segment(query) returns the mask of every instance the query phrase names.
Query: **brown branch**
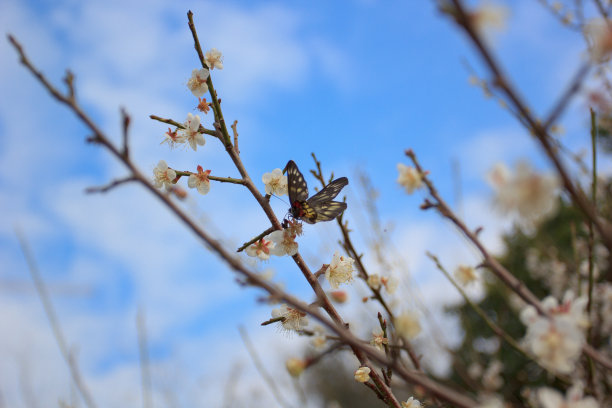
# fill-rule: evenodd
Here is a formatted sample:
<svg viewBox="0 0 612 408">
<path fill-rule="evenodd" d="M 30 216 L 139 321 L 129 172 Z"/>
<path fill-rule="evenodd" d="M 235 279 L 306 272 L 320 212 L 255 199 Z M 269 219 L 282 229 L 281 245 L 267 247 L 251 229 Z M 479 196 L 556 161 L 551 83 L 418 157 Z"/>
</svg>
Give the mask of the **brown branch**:
<svg viewBox="0 0 612 408">
<path fill-rule="evenodd" d="M 406 154 L 412 161 L 418 171 L 422 176 L 423 181 L 427 187 L 430 195 L 436 201 L 433 203 L 426 201 L 424 208 L 435 208 L 445 218 L 452 222 L 479 251 L 483 259 L 482 265 L 488 268 L 503 282 L 513 291 L 527 303 L 531 305 L 537 310 L 539 314 L 547 316 L 548 314 L 543 308 L 538 298 L 518 279 L 490 254 L 478 238 L 477 233 L 472 231 L 458 218 L 441 197 L 433 184 L 426 175 L 412 150 L 407 150 Z M 595 360 L 608 369 L 612 369 L 612 362 L 608 358 L 594 350 L 588 344 L 584 346 L 584 351 Z"/>
<path fill-rule="evenodd" d="M 507 80 L 498 64 L 480 36 L 471 19 L 465 9 L 461 0 L 451 0 L 455 7 L 454 16 L 458 24 L 463 27 L 487 66 L 497 87 L 501 89 L 536 137 L 545 153 L 555 168 L 561 179 L 565 189 L 575 204 L 588 219 L 592 221 L 607 248 L 612 252 L 612 227 L 609 222 L 599 217 L 596 210 L 580 188 L 573 183 L 568 171 L 556 152 L 546 128 L 540 124 L 538 120 L 534 118 L 530 110 Z"/>
<path fill-rule="evenodd" d="M 172 119 L 159 117 L 159 116 L 150 114 L 148 118 L 164 123 L 169 124 L 176 127 L 181 129 L 185 129 L 185 125 L 176 121 Z M 216 137 L 218 137 L 218 135 L 216 131 L 210 129 L 204 128 L 201 124 L 198 130 L 201 133 Z"/>
<path fill-rule="evenodd" d="M 137 180 L 133 176 L 129 176 L 124 178 L 115 180 L 108 184 L 104 186 L 94 187 L 89 187 L 84 191 L 89 194 L 94 193 L 105 193 L 114 188 L 120 185 L 130 182 L 133 182 Z"/>
<path fill-rule="evenodd" d="M 131 119 L 127 112 L 124 108 L 121 109 L 122 121 L 122 130 L 123 150 L 123 154 L 128 157 L 129 153 L 128 136 L 129 136 L 128 132 Z"/>
<path fill-rule="evenodd" d="M 348 329 L 299 254 L 292 257 L 317 295 L 318 302 L 331 318 L 327 317 L 317 309 L 278 289 L 275 285 L 264 280 L 255 272 L 245 267 L 240 260 L 225 250 L 221 243 L 213 238 L 196 223 L 169 197 L 153 186 L 148 177 L 144 176 L 130 159 L 125 157 L 121 153 L 76 102 L 63 95 L 40 74 L 31 64 L 14 38 L 10 37 L 20 55 L 22 62 L 58 101 L 68 106 L 75 114 L 92 132 L 96 141 L 103 146 L 132 173 L 135 180 L 165 205 L 202 241 L 204 245 L 226 262 L 231 269 L 244 276 L 247 280 L 269 293 L 272 297 L 285 302 L 298 310 L 310 315 L 339 336 L 349 346 L 362 365 L 370 367 L 372 371 L 371 377 L 379 389 L 386 395 L 392 407 L 401 408 L 400 404 L 384 381 L 375 371 L 370 359 L 384 366 L 391 366 L 397 375 L 409 383 L 421 386 L 433 395 L 458 407 L 474 407 L 475 401 L 433 380 L 422 374 L 409 371 L 397 361 L 390 359 L 372 347 L 366 346 Z M 226 149 L 245 181 L 246 186 L 256 199 L 276 229 L 282 228 L 267 201 L 261 195 L 248 175 L 241 161 L 230 144 L 226 144 Z"/>
</svg>

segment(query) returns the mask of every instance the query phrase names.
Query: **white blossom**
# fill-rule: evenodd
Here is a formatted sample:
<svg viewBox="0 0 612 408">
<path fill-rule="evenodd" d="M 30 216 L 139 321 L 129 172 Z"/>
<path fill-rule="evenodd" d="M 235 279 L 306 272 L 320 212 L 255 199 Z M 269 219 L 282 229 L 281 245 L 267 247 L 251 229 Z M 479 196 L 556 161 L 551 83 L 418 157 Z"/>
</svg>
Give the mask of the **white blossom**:
<svg viewBox="0 0 612 408">
<path fill-rule="evenodd" d="M 399 173 L 398 177 L 397 182 L 404 187 L 407 193 L 410 194 L 414 192 L 414 190 L 420 188 L 422 185 L 422 176 L 416 168 L 402 164 L 403 163 L 397 163 L 397 169 Z"/>
<path fill-rule="evenodd" d="M 283 175 L 281 169 L 277 168 L 272 171 L 273 172 L 263 174 L 262 179 L 265 185 L 265 190 L 266 194 L 273 194 L 279 196 L 287 194 L 288 190 L 288 183 L 287 176 Z"/>
<path fill-rule="evenodd" d="M 555 389 L 547 387 L 542 387 L 538 389 L 537 396 L 541 408 L 599 408 L 599 405 L 593 397 L 588 396 L 583 398 L 583 385 L 579 382 L 568 389 L 565 396 L 560 392 Z"/>
<path fill-rule="evenodd" d="M 275 244 L 270 253 L 273 255 L 280 256 L 287 255 L 291 256 L 295 255 L 298 251 L 298 244 L 295 240 L 296 236 L 291 228 L 286 228 L 288 229 L 278 230 L 273 232 L 266 237 Z"/>
<path fill-rule="evenodd" d="M 341 283 L 344 283 L 352 281 L 353 267 L 354 260 L 350 257 L 341 256 L 338 251 L 336 251 L 331 262 L 325 272 L 325 276 L 333 289 L 337 289 Z"/>
<path fill-rule="evenodd" d="M 376 274 L 372 274 L 368 276 L 367 283 L 370 288 L 374 290 L 376 290 L 380 289 L 381 285 L 382 284 L 380 275 Z"/>
<path fill-rule="evenodd" d="M 600 18 L 596 18 L 589 21 L 584 27 L 584 33 L 589 42 L 590 48 L 590 56 L 593 62 L 598 63 L 605 61 L 609 56 L 612 51 L 612 31 L 611 27 L 612 21 Z"/>
<path fill-rule="evenodd" d="M 209 76 L 209 70 L 204 68 L 200 69 L 193 69 L 191 78 L 187 81 L 187 86 L 191 91 L 194 96 L 198 97 L 202 97 L 208 91 L 207 80 Z"/>
<path fill-rule="evenodd" d="M 504 383 L 504 381 L 500 374 L 503 369 L 503 365 L 501 361 L 494 359 L 489 365 L 485 371 L 482 377 L 482 383 L 484 387 L 488 390 L 498 390 Z"/>
<path fill-rule="evenodd" d="M 470 13 L 471 20 L 476 29 L 483 34 L 490 34 L 491 30 L 504 31 L 509 13 L 508 8 L 500 4 L 496 4 L 488 2 L 483 2 L 477 9 Z"/>
<path fill-rule="evenodd" d="M 287 304 L 283 304 L 278 308 L 272 310 L 272 318 L 282 318 L 281 324 L 282 328 L 288 331 L 299 331 L 305 328 L 308 324 L 308 319 L 305 313 L 293 308 L 286 305 Z"/>
<path fill-rule="evenodd" d="M 164 160 L 160 160 L 157 166 L 153 169 L 154 177 L 154 184 L 158 189 L 164 186 L 169 187 L 173 186 L 173 182 L 176 178 L 176 172 L 172 169 L 168 168 L 167 164 Z"/>
<path fill-rule="evenodd" d="M 375 347 L 380 350 L 383 350 L 383 345 L 387 345 L 389 340 L 385 337 L 383 331 L 379 332 L 373 331 L 373 335 L 372 339 L 370 343 Z"/>
<path fill-rule="evenodd" d="M 165 139 L 160 143 L 162 144 L 167 142 L 171 149 L 175 147 L 176 144 L 181 144 L 183 143 L 187 140 L 182 132 L 179 133 L 177 128 L 174 132 L 169 127 L 168 130 L 165 134 Z"/>
<path fill-rule="evenodd" d="M 184 123 L 185 129 L 181 129 L 185 138 L 189 143 L 193 150 L 197 152 L 197 145 L 205 145 L 205 139 L 203 135 L 199 132 L 200 122 L 200 117 L 197 115 L 193 115 L 189 112 L 187 118 Z"/>
<path fill-rule="evenodd" d="M 362 383 L 368 382 L 370 380 L 370 376 L 369 375 L 371 371 L 369 367 L 361 367 L 355 371 L 354 376 L 355 380 Z"/>
<path fill-rule="evenodd" d="M 386 288 L 387 293 L 392 294 L 396 291 L 398 284 L 398 280 L 396 277 L 392 276 L 387 277 L 383 276 L 382 278 L 381 276 L 381 281 L 382 285 Z"/>
<path fill-rule="evenodd" d="M 408 311 L 396 316 L 394 324 L 396 329 L 397 333 L 409 340 L 414 338 L 420 333 L 422 329 L 419 320 L 418 315 L 414 312 Z"/>
<path fill-rule="evenodd" d="M 523 161 L 518 163 L 514 175 L 503 163 L 498 163 L 488 175 L 489 182 L 496 190 L 496 203 L 503 212 L 516 213 L 526 224 L 531 225 L 548 216 L 556 210 L 558 204 L 556 195 L 559 185 L 558 178 L 551 174 L 541 175 L 532 170 L 529 164 Z"/>
<path fill-rule="evenodd" d="M 258 241 L 254 243 L 247 247 L 245 251 L 249 256 L 253 257 L 257 257 L 262 260 L 268 260 L 270 256 L 271 251 L 275 246 L 274 242 L 262 238 Z"/>
<path fill-rule="evenodd" d="M 215 48 L 212 48 L 212 49 L 206 52 L 205 55 L 205 61 L 207 65 L 211 70 L 215 68 L 222 70 L 223 68 L 223 58 L 222 53 Z"/>
<path fill-rule="evenodd" d="M 197 168 L 197 173 L 191 174 L 188 180 L 188 186 L 191 188 L 196 188 L 200 194 L 204 195 L 208 193 L 210 189 L 209 175 L 211 172 L 211 170 L 203 170 L 202 166 L 198 165 Z"/>
<path fill-rule="evenodd" d="M 521 320 L 527 327 L 527 332 L 523 341 L 526 346 L 543 366 L 560 373 L 568 374 L 574 371 L 585 341 L 584 329 L 588 326 L 588 319 L 585 313 L 586 297 L 574 299 L 573 293 L 569 292 L 564 296 L 563 303 L 559 304 L 555 298 L 549 296 L 542 301 L 542 307 L 550 314 L 550 318 L 538 315 L 534 307 L 529 305 L 522 310 L 520 316 Z"/>
<path fill-rule="evenodd" d="M 286 362 L 286 367 L 291 376 L 295 378 L 299 377 L 306 367 L 307 366 L 307 362 L 305 360 L 296 358 L 289 358 Z"/>
<path fill-rule="evenodd" d="M 404 408 L 421 408 L 422 406 L 419 400 L 414 399 L 413 397 L 409 397 L 405 402 L 401 402 L 401 407 Z"/>
<path fill-rule="evenodd" d="M 455 278 L 463 285 L 466 285 L 476 281 L 477 279 L 476 272 L 474 268 L 470 266 L 465 265 L 461 265 L 456 268 L 454 274 Z"/>
</svg>

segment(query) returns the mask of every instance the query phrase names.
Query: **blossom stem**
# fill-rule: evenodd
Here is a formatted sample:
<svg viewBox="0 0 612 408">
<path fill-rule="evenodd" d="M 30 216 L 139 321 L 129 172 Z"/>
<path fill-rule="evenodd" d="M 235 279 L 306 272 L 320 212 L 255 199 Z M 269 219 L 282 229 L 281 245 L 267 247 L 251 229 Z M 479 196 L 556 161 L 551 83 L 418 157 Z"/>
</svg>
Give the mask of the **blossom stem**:
<svg viewBox="0 0 612 408">
<path fill-rule="evenodd" d="M 247 248 L 247 247 L 263 238 L 265 236 L 276 230 L 276 228 L 272 226 L 267 229 L 258 235 L 242 245 L 242 246 L 238 248 L 237 252 L 240 252 Z"/>
<path fill-rule="evenodd" d="M 222 112 L 220 107 L 220 103 L 213 85 L 211 75 L 209 75 L 207 79 L 207 84 L 212 101 L 212 105 L 215 121 L 219 123 L 222 135 L 224 145 L 231 146 L 231 142 Z M 191 10 L 187 13 L 188 19 L 188 23 L 194 42 L 194 46 L 200 60 L 202 67 L 207 69 L 209 68 L 205 61 L 204 55 L 200 44 L 195 26 L 193 22 L 193 14 Z"/>
<path fill-rule="evenodd" d="M 237 184 L 243 185 L 245 184 L 244 180 L 228 177 L 220 177 L 209 175 L 208 178 L 210 180 L 221 182 Z M 187 171 L 181 171 L 174 169 L 177 176 L 185 176 L 196 175 L 199 173 L 195 173 Z"/>
<path fill-rule="evenodd" d="M 160 117 L 156 115 L 148 115 L 151 119 L 171 125 L 181 129 L 185 129 L 186 128 L 184 124 L 175 121 L 171 119 L 165 118 Z M 201 125 L 200 126 L 198 130 L 201 133 L 216 137 L 218 136 L 217 132 L 216 131 L 205 128 Z"/>
</svg>

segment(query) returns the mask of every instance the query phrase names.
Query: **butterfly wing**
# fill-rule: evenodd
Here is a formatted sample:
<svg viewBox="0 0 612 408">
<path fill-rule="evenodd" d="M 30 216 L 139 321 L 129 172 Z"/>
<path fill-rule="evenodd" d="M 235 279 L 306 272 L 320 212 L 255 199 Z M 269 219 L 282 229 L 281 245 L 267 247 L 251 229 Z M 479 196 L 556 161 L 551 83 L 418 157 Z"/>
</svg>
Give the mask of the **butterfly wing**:
<svg viewBox="0 0 612 408">
<path fill-rule="evenodd" d="M 344 176 L 333 181 L 326 186 L 312 197 L 308 199 L 308 203 L 312 206 L 314 206 L 333 200 L 348 183 L 348 179 Z"/>
<path fill-rule="evenodd" d="M 290 160 L 287 164 L 285 169 L 288 180 L 288 191 L 289 199 L 292 206 L 296 202 L 305 202 L 308 198 L 308 189 L 307 184 L 302 174 L 299 170 L 297 166 L 294 161 Z"/>
<path fill-rule="evenodd" d="M 329 221 L 334 219 L 342 213 L 347 207 L 347 203 L 343 202 L 331 201 L 319 203 L 311 205 L 312 210 L 314 210 L 316 217 L 311 223 L 322 221 Z"/>
</svg>

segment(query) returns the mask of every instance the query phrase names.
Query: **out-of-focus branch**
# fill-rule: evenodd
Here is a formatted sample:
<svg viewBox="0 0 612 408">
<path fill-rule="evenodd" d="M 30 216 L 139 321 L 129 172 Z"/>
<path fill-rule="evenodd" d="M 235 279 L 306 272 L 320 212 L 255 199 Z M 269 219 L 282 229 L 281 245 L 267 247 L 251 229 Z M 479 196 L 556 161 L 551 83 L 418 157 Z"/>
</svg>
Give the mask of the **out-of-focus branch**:
<svg viewBox="0 0 612 408">
<path fill-rule="evenodd" d="M 463 27 L 466 33 L 471 40 L 487 66 L 493 78 L 493 83 L 501 90 L 508 100 L 524 120 L 530 130 L 535 136 L 559 175 L 565 189 L 575 204 L 588 219 L 592 221 L 608 250 L 612 251 L 612 225 L 607 221 L 599 217 L 595 208 L 580 188 L 572 180 L 567 169 L 561 160 L 549 135 L 546 128 L 534 117 L 527 105 L 520 97 L 502 71 L 499 65 L 486 45 L 465 8 L 461 0 L 450 0 L 454 6 L 452 13 L 459 26 Z M 569 100 L 560 100 L 551 117 L 555 118 L 557 110 L 562 111 L 574 94 L 573 88 L 580 86 L 576 85 L 575 87 L 570 87 L 563 97 Z M 577 75 L 578 79 L 582 75 Z"/>
<path fill-rule="evenodd" d="M 20 231 L 15 231 L 19 241 L 22 252 L 25 258 L 38 295 L 42 303 L 44 310 L 61 353 L 68 366 L 73 382 L 80 394 L 86 406 L 90 408 L 95 408 L 96 405 L 84 381 L 77 363 L 68 346 L 60 326 L 58 318 L 43 280 L 40 274 L 34 257 L 24 236 Z"/>
<path fill-rule="evenodd" d="M 407 150 L 406 154 L 412 161 L 415 167 L 422 176 L 423 181 L 427 187 L 428 191 L 434 202 L 426 200 L 422 207 L 424 209 L 434 208 L 445 218 L 452 222 L 479 251 L 483 259 L 482 265 L 488 268 L 503 282 L 526 302 L 531 305 L 542 315 L 548 315 L 542 306 L 538 298 L 518 279 L 491 255 L 480 241 L 476 233 L 468 228 L 454 213 L 441 197 L 433 184 L 429 179 L 418 161 L 415 154 L 412 150 Z M 587 344 L 583 348 L 585 353 L 590 356 L 604 367 L 612 370 L 612 361 Z"/>
<path fill-rule="evenodd" d="M 271 375 L 267 372 L 250 340 L 245 328 L 240 325 L 238 329 L 242 340 L 247 351 L 257 370 L 270 390 L 277 402 L 282 407 L 291 407 L 284 399 L 280 393 Z"/>
</svg>

